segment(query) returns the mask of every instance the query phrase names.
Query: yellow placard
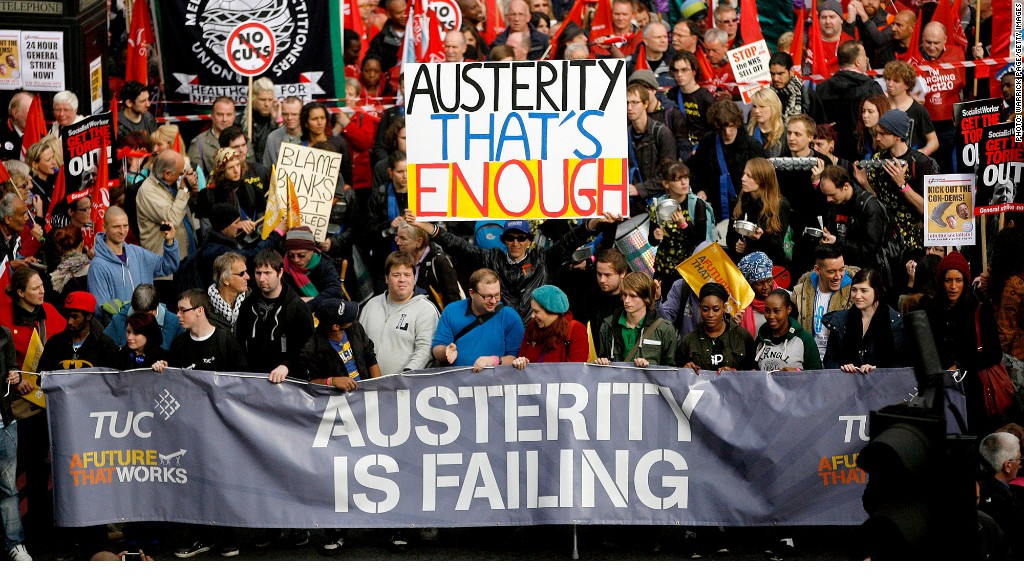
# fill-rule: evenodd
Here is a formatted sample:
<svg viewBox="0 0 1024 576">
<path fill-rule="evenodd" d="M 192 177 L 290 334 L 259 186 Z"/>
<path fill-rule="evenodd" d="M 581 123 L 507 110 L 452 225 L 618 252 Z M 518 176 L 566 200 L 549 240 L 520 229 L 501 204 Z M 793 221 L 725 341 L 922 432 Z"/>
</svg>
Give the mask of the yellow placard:
<svg viewBox="0 0 1024 576">
<path fill-rule="evenodd" d="M 694 293 L 698 293 L 703 285 L 709 282 L 716 282 L 724 286 L 730 295 L 729 302 L 726 302 L 726 313 L 734 315 L 751 304 L 754 298 L 753 290 L 740 271 L 725 252 L 721 245 L 717 243 L 712 243 L 696 252 L 689 258 L 678 265 L 676 269 L 685 280 Z"/>
</svg>

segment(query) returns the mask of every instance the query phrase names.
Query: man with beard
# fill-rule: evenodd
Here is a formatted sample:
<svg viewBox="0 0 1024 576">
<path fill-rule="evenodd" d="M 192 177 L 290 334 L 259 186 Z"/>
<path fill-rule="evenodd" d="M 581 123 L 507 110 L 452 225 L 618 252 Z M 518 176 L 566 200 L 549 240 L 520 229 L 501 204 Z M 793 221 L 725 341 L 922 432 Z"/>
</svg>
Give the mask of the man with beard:
<svg viewBox="0 0 1024 576">
<path fill-rule="evenodd" d="M 525 328 L 522 319 L 511 306 L 504 306 L 501 302 L 501 285 L 498 275 L 492 270 L 483 267 L 470 276 L 469 298 L 449 305 L 443 311 L 432 342 L 432 353 L 439 366 L 472 366 L 474 372 L 505 364 L 511 364 L 518 355 Z"/>
<path fill-rule="evenodd" d="M 922 216 L 924 212 L 924 179 L 926 175 L 938 173 L 937 164 L 933 159 L 908 146 L 910 125 L 909 118 L 905 112 L 895 109 L 887 112 L 880 118 L 875 135 L 876 149 L 881 151 L 874 157 L 884 161 L 882 166 L 864 170 L 855 164 L 854 175 L 858 183 L 877 196 L 885 207 L 891 221 L 901 236 L 904 248 L 922 248 L 924 240 L 924 226 Z"/>
<path fill-rule="evenodd" d="M 792 72 L 794 63 L 791 55 L 785 52 L 779 52 L 772 55 L 769 64 L 769 70 L 771 77 L 771 86 L 781 101 L 783 113 L 782 117 L 784 123 L 788 123 L 789 119 L 801 113 L 809 115 L 817 122 L 823 122 L 824 115 L 819 98 L 809 84 L 805 86 Z"/>
<path fill-rule="evenodd" d="M 309 309 L 294 290 L 283 282 L 283 258 L 276 250 L 266 249 L 257 254 L 253 261 L 255 278 L 258 292 L 246 299 L 240 311 L 235 331 L 238 341 L 245 353 L 249 368 L 254 372 L 267 372 L 272 383 L 281 383 L 288 375 L 297 354 L 313 334 L 313 317 Z"/>
</svg>

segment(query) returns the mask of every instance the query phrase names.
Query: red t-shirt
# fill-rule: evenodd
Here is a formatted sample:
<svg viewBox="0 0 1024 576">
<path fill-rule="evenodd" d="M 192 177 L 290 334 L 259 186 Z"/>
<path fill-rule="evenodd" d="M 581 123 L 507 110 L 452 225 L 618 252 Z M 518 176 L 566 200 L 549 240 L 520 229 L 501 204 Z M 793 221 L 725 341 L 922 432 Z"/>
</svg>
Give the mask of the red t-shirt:
<svg viewBox="0 0 1024 576">
<path fill-rule="evenodd" d="M 933 122 L 952 120 L 954 104 L 960 101 L 960 93 L 967 84 L 963 68 L 949 69 L 936 68 L 930 72 L 923 70 L 917 71 L 928 87 L 929 91 L 925 98 L 924 107 L 928 112 Z M 946 63 L 955 63 L 963 60 L 963 54 L 958 48 L 946 49 L 937 59 L 924 61 L 921 65 L 928 65 Z"/>
</svg>

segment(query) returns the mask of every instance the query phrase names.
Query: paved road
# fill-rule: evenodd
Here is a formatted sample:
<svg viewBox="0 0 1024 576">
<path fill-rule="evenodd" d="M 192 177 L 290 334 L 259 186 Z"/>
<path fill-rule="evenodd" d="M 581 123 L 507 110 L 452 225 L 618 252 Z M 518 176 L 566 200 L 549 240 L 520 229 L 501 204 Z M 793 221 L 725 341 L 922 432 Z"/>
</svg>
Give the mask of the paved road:
<svg viewBox="0 0 1024 576">
<path fill-rule="evenodd" d="M 320 545 L 325 539 L 323 531 L 313 530 L 310 544 L 298 548 L 279 543 L 267 548 L 255 548 L 249 544 L 256 532 L 252 530 L 239 530 L 240 554 L 234 558 L 221 558 L 215 550 L 184 560 L 175 558 L 169 549 L 155 549 L 156 560 L 177 562 L 258 560 L 295 561 L 351 560 L 365 561 L 567 561 L 573 558 L 573 530 L 567 526 L 534 526 L 521 528 L 499 527 L 441 529 L 435 541 L 420 541 L 418 531 L 411 532 L 410 544 L 398 552 L 388 545 L 390 530 L 350 529 L 341 553 L 329 558 L 320 552 Z M 680 527 L 613 526 L 580 526 L 577 531 L 577 552 L 580 561 L 723 561 L 736 560 L 747 561 L 770 560 L 764 550 L 782 538 L 792 538 L 796 547 L 784 554 L 775 554 L 785 560 L 851 560 L 855 540 L 855 527 L 802 527 L 729 529 L 721 533 L 714 529 L 698 528 L 696 539 L 687 539 L 686 534 L 693 531 Z M 47 551 L 32 551 L 37 560 L 55 560 L 60 555 Z M 700 558 L 693 558 L 693 551 L 700 553 Z M 717 552 L 723 546 L 729 552 Z"/>
</svg>

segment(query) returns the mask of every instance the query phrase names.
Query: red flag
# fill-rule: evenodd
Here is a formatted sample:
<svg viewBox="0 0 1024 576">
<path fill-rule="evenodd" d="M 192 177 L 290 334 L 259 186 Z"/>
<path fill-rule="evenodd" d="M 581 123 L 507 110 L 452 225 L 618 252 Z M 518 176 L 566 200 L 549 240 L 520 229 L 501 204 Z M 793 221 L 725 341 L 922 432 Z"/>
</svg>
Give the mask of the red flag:
<svg viewBox="0 0 1024 576">
<path fill-rule="evenodd" d="M 100 146 L 99 162 L 97 169 L 97 176 L 93 187 L 92 196 L 92 210 L 91 214 L 94 233 L 100 233 L 105 231 L 103 221 L 107 208 L 109 208 L 109 189 L 110 185 L 108 169 L 108 159 L 106 151 L 106 146 Z"/>
<path fill-rule="evenodd" d="M 342 3 L 343 21 L 343 28 L 351 30 L 357 34 L 360 40 L 361 46 L 359 57 L 359 62 L 361 62 L 367 51 L 369 46 L 369 41 L 359 9 L 358 3 L 351 0 L 346 0 Z"/>
<path fill-rule="evenodd" d="M 794 67 L 802 74 L 802 68 L 804 49 L 803 45 L 804 41 L 805 9 L 801 7 L 796 16 L 796 23 L 793 32 L 793 38 L 790 53 L 794 63 Z"/>
<path fill-rule="evenodd" d="M 704 81 L 700 84 L 706 84 L 710 83 L 714 80 L 715 76 L 712 66 L 706 56 L 703 47 L 698 47 L 696 54 L 699 70 L 700 68 L 700 78 Z"/>
<path fill-rule="evenodd" d="M 8 171 L 1 161 L 0 164 L 0 184 L 2 184 L 10 179 L 11 177 Z"/>
<path fill-rule="evenodd" d="M 902 55 L 898 56 L 898 59 L 915 65 L 922 63 L 924 60 L 920 47 L 920 41 L 921 31 L 923 24 L 922 14 L 918 12 L 915 24 L 907 51 Z"/>
<path fill-rule="evenodd" d="M 812 60 L 812 75 L 820 76 L 825 78 L 829 77 L 829 69 L 825 52 L 824 43 L 822 39 L 817 4 L 817 0 L 813 0 L 811 10 L 811 23 L 808 33 L 808 45 Z"/>
<path fill-rule="evenodd" d="M 45 220 L 45 230 L 48 234 L 53 228 L 51 220 L 53 213 L 55 207 L 63 202 L 66 192 L 65 169 L 62 167 L 58 172 L 54 187 L 50 204 L 48 208 Z"/>
<path fill-rule="evenodd" d="M 586 4 L 586 0 L 575 0 L 575 1 L 566 17 L 561 24 L 555 34 L 552 35 L 550 42 L 549 59 L 555 59 L 557 52 L 558 42 L 567 24 L 571 22 L 583 27 L 583 12 Z M 493 2 L 496 0 L 487 0 Z"/>
<path fill-rule="evenodd" d="M 485 0 L 485 9 L 486 13 L 485 24 L 485 28 L 482 34 L 483 38 L 489 45 L 493 44 L 496 37 L 503 32 L 506 28 L 502 13 L 497 4 L 497 0 Z"/>
<path fill-rule="evenodd" d="M 610 0 L 598 0 L 598 5 L 592 19 L 590 33 L 589 37 L 592 42 L 599 38 L 613 34 L 613 29 L 614 31 L 611 13 L 611 5 Z"/>
<path fill-rule="evenodd" d="M 26 124 L 23 136 L 21 156 L 23 159 L 28 148 L 46 136 L 47 132 L 44 114 L 42 110 L 41 99 L 39 96 L 35 96 L 32 100 L 26 119 Z"/>
<path fill-rule="evenodd" d="M 649 63 L 646 57 L 646 51 L 645 44 L 641 42 L 634 55 L 634 70 L 651 70 Z"/>
<path fill-rule="evenodd" d="M 134 0 L 129 31 L 125 79 L 127 81 L 137 81 L 148 86 L 148 48 L 154 41 L 154 37 L 150 17 L 148 0 Z"/>
<path fill-rule="evenodd" d="M 6 294 L 6 290 L 10 283 L 12 273 L 10 269 L 9 261 L 9 257 L 4 256 L 2 261 L 0 261 L 0 295 L 3 295 L 0 299 L 0 304 L 6 305 L 10 305 L 10 299 Z"/>
<path fill-rule="evenodd" d="M 759 21 L 756 0 L 741 0 L 740 4 L 739 27 L 739 33 L 745 46 L 764 39 Z M 736 45 L 731 48 L 736 48 Z"/>
<path fill-rule="evenodd" d="M 947 35 L 947 50 L 950 45 L 954 45 L 959 48 L 962 52 L 966 52 L 968 42 L 963 27 L 961 18 L 962 4 L 962 0 L 939 0 L 933 14 L 932 21 L 942 23 L 945 27 Z"/>
<path fill-rule="evenodd" d="M 428 41 L 419 60 L 421 62 L 432 62 L 434 63 L 445 62 L 446 59 L 443 42 L 444 30 L 440 20 L 433 11 L 429 11 L 425 15 L 428 33 Z"/>
<path fill-rule="evenodd" d="M 1010 42 L 1012 17 L 995 17 L 999 14 L 1010 15 L 1013 8 L 1013 0 L 992 0 L 992 37 L 990 54 L 992 58 L 1010 57 Z M 991 68 L 990 79 L 990 95 L 1001 95 L 1000 80 L 997 76 L 997 72 L 1003 70 L 1000 68 Z M 1018 34 L 1018 42 L 1021 40 Z"/>
</svg>

